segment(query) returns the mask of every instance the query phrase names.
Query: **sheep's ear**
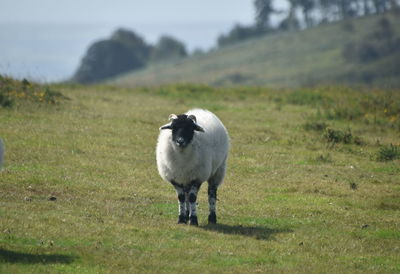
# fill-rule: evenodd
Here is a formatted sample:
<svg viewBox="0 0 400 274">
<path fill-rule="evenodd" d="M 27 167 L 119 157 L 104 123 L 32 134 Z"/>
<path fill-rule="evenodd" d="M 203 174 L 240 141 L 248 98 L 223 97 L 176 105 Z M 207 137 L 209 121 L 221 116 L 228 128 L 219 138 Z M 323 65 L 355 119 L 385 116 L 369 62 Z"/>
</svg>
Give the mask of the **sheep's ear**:
<svg viewBox="0 0 400 274">
<path fill-rule="evenodd" d="M 205 132 L 204 128 L 203 128 L 197 124 L 195 122 L 195 129 L 196 131 Z"/>
<path fill-rule="evenodd" d="M 195 124 L 197 121 L 197 120 L 195 116 L 194 115 L 190 115 L 189 114 L 188 119 L 191 119 Z"/>
<path fill-rule="evenodd" d="M 191 119 L 194 123 L 196 132 L 197 131 L 204 132 L 204 129 L 200 126 L 197 124 L 197 120 L 195 116 L 194 115 L 190 115 L 189 114 L 188 119 Z"/>
<path fill-rule="evenodd" d="M 170 129 L 172 129 L 172 127 L 170 123 L 168 124 L 167 124 L 163 126 L 160 127 L 159 130 Z"/>
<path fill-rule="evenodd" d="M 168 120 L 170 121 L 174 120 L 178 118 L 176 114 L 170 114 Z"/>
</svg>

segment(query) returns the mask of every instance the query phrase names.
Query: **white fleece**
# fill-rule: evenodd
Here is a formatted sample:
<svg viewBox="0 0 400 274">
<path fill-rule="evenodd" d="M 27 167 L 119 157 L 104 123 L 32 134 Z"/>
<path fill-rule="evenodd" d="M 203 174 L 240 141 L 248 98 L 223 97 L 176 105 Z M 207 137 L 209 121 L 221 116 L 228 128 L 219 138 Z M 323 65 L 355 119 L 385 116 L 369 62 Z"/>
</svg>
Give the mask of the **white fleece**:
<svg viewBox="0 0 400 274">
<path fill-rule="evenodd" d="M 226 129 L 218 117 L 209 111 L 201 109 L 193 109 L 184 114 L 189 115 L 195 115 L 197 120 L 197 124 L 203 128 L 204 132 L 195 131 L 193 139 L 188 146 L 182 149 L 175 144 L 172 140 L 172 130 L 161 130 L 158 139 L 156 151 L 157 165 L 160 176 L 166 181 L 170 182 L 173 181 L 179 184 L 184 185 L 188 184 L 195 180 L 202 182 L 209 180 L 218 170 L 223 173 L 217 184 L 221 184 L 225 171 L 226 160 L 228 155 L 229 145 L 229 137 Z"/>
</svg>

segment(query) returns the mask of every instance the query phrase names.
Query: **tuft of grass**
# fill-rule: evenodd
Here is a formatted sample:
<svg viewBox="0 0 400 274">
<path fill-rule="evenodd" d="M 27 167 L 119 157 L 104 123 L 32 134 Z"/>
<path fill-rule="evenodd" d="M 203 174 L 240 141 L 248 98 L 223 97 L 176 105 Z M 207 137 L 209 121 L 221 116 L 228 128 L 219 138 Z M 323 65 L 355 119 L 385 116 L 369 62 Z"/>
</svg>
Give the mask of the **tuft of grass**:
<svg viewBox="0 0 400 274">
<path fill-rule="evenodd" d="M 286 95 L 286 102 L 291 104 L 302 105 L 306 105 L 315 106 L 319 105 L 327 100 L 327 97 L 322 93 L 317 90 L 303 89 L 301 90 L 297 90 L 290 92 Z"/>
<path fill-rule="evenodd" d="M 325 130 L 328 126 L 328 124 L 324 122 L 318 121 L 307 121 L 303 126 L 303 128 L 307 131 L 315 131 L 320 132 Z"/>
<path fill-rule="evenodd" d="M 358 119 L 364 115 L 365 114 L 362 109 L 358 106 L 354 106 L 352 107 L 340 105 L 337 105 L 332 107 L 328 107 L 324 112 L 324 116 L 329 120 L 353 120 Z"/>
<path fill-rule="evenodd" d="M 377 160 L 382 162 L 395 160 L 396 159 L 400 159 L 400 147 L 392 144 L 391 144 L 387 146 L 382 146 L 379 150 L 377 154 Z"/>
<path fill-rule="evenodd" d="M 353 182 L 351 182 L 349 183 L 350 189 L 355 190 L 357 190 L 358 186 L 357 183 Z"/>
<path fill-rule="evenodd" d="M 333 162 L 332 157 L 330 153 L 326 153 L 328 154 L 322 154 L 318 155 L 315 159 L 315 162 L 324 163 L 331 163 Z"/>
</svg>

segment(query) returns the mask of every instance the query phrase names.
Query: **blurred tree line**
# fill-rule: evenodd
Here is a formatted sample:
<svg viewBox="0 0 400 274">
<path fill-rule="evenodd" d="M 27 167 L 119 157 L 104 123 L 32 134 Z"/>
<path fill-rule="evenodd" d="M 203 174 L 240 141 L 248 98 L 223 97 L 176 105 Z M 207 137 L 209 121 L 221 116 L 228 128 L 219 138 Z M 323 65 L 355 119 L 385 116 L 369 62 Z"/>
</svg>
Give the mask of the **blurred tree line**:
<svg viewBox="0 0 400 274">
<path fill-rule="evenodd" d="M 287 8 L 283 9 L 276 8 L 276 2 L 283 0 L 254 0 L 255 16 L 255 24 L 248 26 L 236 25 L 226 34 L 221 35 L 218 39 L 218 46 L 221 47 L 254 37 L 280 31 L 295 30 L 312 27 L 319 24 L 333 22 L 366 15 L 385 13 L 390 10 L 399 10 L 400 6 L 400 0 L 285 0 Z M 282 18 L 278 24 L 273 24 L 272 20 L 273 16 Z"/>
<path fill-rule="evenodd" d="M 396 53 L 400 53 L 400 37 L 397 37 L 394 30 L 392 25 L 387 18 L 381 18 L 377 23 L 370 31 L 368 35 L 367 35 L 357 42 L 349 42 L 344 48 L 342 52 L 344 58 L 348 61 L 356 63 L 368 63 L 383 57 L 389 56 Z"/>
<path fill-rule="evenodd" d="M 342 51 L 342 55 L 345 61 L 363 69 L 358 69 L 347 76 L 348 79 L 356 82 L 360 82 L 368 84 L 373 82 L 377 79 L 383 78 L 390 79 L 398 79 L 400 72 L 400 37 L 397 35 L 394 27 L 390 20 L 386 17 L 382 17 L 372 26 L 370 28 L 368 33 L 359 39 L 351 41 L 344 45 Z M 352 26 L 348 25 L 348 31 L 352 31 Z"/>
<path fill-rule="evenodd" d="M 255 11 L 254 24 L 247 26 L 237 24 L 229 32 L 218 37 L 217 46 L 222 47 L 256 37 L 283 31 L 304 29 L 320 24 L 338 21 L 366 15 L 385 13 L 390 10 L 400 11 L 400 0 L 254 0 L 253 3 Z M 71 81 L 82 83 L 93 83 L 131 71 L 143 68 L 150 63 L 167 62 L 180 59 L 188 56 L 184 43 L 170 36 L 162 36 L 155 45 L 148 44 L 143 38 L 132 31 L 124 29 L 118 29 L 107 39 L 96 42 L 89 47 Z M 389 21 L 382 21 L 371 34 L 359 43 L 350 43 L 343 48 L 343 56 L 348 62 L 363 63 L 378 59 L 400 51 L 400 40 L 396 38 Z M 276 5 L 277 1 L 286 1 L 286 8 L 278 9 Z M 200 49 L 193 53 L 194 56 L 205 54 Z M 281 18 L 277 24 L 273 17 Z"/>
<path fill-rule="evenodd" d="M 124 29 L 118 29 L 112 34 L 110 38 L 93 43 L 88 49 L 81 61 L 81 63 L 71 81 L 85 84 L 97 82 L 127 72 L 139 69 L 145 67 L 148 63 L 165 62 L 179 59 L 187 56 L 187 52 L 184 44 L 178 40 L 170 36 L 162 36 L 155 45 L 148 44 L 143 38 L 132 31 Z"/>
</svg>

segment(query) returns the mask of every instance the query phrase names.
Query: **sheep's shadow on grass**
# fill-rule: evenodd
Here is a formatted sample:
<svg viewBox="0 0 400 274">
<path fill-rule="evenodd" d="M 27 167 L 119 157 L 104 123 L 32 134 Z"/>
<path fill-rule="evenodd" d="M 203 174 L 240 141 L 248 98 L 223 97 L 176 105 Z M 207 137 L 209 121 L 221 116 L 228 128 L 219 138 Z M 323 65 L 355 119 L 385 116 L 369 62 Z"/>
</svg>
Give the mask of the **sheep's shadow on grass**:
<svg viewBox="0 0 400 274">
<path fill-rule="evenodd" d="M 13 251 L 0 248 L 0 262 L 7 263 L 35 264 L 69 264 L 73 262 L 76 258 L 73 256 L 58 254 L 33 254 L 22 252 Z"/>
<path fill-rule="evenodd" d="M 208 231 L 212 231 L 225 234 L 234 235 L 240 235 L 245 236 L 252 237 L 259 240 L 274 240 L 273 236 L 276 234 L 285 233 L 290 233 L 294 230 L 286 228 L 280 229 L 272 229 L 267 227 L 261 226 L 252 226 L 238 225 L 216 224 L 210 224 L 203 226 L 201 228 Z"/>
</svg>

